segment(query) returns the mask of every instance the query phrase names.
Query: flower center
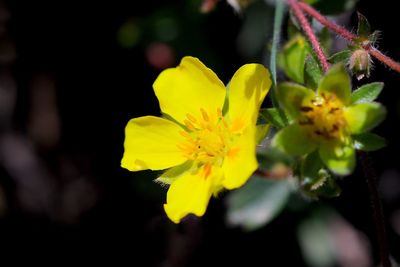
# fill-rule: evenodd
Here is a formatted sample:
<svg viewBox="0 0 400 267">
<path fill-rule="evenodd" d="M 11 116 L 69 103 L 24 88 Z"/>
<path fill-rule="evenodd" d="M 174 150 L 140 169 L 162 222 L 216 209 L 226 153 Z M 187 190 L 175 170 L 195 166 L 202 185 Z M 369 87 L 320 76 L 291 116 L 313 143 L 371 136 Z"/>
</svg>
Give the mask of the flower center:
<svg viewBox="0 0 400 267">
<path fill-rule="evenodd" d="M 186 141 L 178 146 L 189 160 L 197 161 L 198 163 L 207 165 L 207 166 L 216 164 L 221 165 L 224 157 L 229 152 L 231 143 L 235 136 L 230 131 L 227 123 L 220 109 L 218 109 L 216 113 L 208 113 L 203 109 L 201 109 L 202 118 L 196 118 L 190 114 L 187 114 L 187 118 L 184 122 L 187 129 L 186 131 L 182 131 L 181 134 L 185 137 Z"/>
<path fill-rule="evenodd" d="M 343 112 L 343 104 L 334 94 L 325 95 L 327 94 L 321 94 L 312 99 L 309 104 L 300 107 L 302 115 L 299 120 L 299 124 L 306 128 L 309 133 L 318 139 L 329 140 L 335 139 L 343 141 L 346 135 L 347 127 Z"/>
</svg>

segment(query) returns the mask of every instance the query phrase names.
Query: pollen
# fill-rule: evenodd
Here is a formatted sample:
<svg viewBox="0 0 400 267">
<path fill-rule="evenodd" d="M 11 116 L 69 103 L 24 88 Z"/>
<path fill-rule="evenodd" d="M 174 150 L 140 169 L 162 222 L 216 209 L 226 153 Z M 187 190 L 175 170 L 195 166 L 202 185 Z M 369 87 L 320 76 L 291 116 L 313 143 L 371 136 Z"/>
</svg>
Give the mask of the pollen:
<svg viewBox="0 0 400 267">
<path fill-rule="evenodd" d="M 299 121 L 300 125 L 306 128 L 309 133 L 317 139 L 328 140 L 343 140 L 347 134 L 347 126 L 343 111 L 344 105 L 334 94 L 322 94 L 317 96 L 308 103 L 300 107 L 302 115 Z"/>
<path fill-rule="evenodd" d="M 214 112 L 207 112 L 203 107 L 200 111 L 201 116 L 196 117 L 191 114 L 186 115 L 187 118 L 184 122 L 186 129 L 180 133 L 185 139 L 184 143 L 179 144 L 178 147 L 188 159 L 196 161 L 200 165 L 204 165 L 207 174 L 209 172 L 206 166 L 210 166 L 214 164 L 221 164 L 225 156 L 227 156 L 230 150 L 231 144 L 236 137 L 229 129 L 229 125 L 223 115 L 221 110 L 219 109 Z"/>
</svg>

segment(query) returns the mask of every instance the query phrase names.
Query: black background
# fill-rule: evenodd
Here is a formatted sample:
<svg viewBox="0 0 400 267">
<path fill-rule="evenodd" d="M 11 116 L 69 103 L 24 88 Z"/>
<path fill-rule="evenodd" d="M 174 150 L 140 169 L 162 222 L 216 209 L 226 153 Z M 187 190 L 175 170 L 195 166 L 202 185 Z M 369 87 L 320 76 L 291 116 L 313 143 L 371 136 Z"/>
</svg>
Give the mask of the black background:
<svg viewBox="0 0 400 267">
<path fill-rule="evenodd" d="M 58 265 L 86 263 L 92 265 L 104 263 L 110 266 L 128 265 L 133 266 L 304 266 L 295 234 L 297 221 L 306 215 L 285 212 L 269 225 L 258 231 L 247 233 L 237 229 L 230 229 L 225 226 L 223 201 L 213 199 L 202 221 L 189 219 L 178 227 L 169 222 L 162 210 L 165 191 L 156 184 L 145 182 L 155 176 L 149 172 L 134 174 L 118 167 L 123 151 L 123 129 L 130 118 L 151 114 L 159 115 L 158 104 L 151 87 L 159 71 L 148 64 L 142 47 L 127 49 L 121 48 L 116 41 L 116 31 L 128 17 L 144 18 L 163 6 L 180 9 L 183 1 L 64 1 L 16 1 L 5 2 L 11 17 L 7 24 L 8 34 L 15 44 L 17 58 L 8 68 L 15 79 L 17 87 L 17 100 L 12 125 L 13 131 L 23 135 L 27 132 L 30 108 L 30 83 L 35 75 L 45 73 L 53 78 L 56 90 L 56 98 L 62 129 L 59 144 L 51 149 L 35 148 L 38 156 L 56 179 L 56 187 L 63 189 L 68 182 L 60 178 L 61 160 L 67 158 L 94 187 L 97 197 L 95 203 L 72 222 L 58 219 L 46 212 L 28 212 L 21 207 L 18 201 L 16 183 L 6 169 L 1 169 L 1 179 L 8 205 L 7 212 L 0 219 L 0 266 L 9 261 L 15 265 L 20 262 Z M 216 10 L 203 20 L 204 32 L 198 32 L 224 65 L 209 65 L 223 81 L 228 81 L 234 71 L 244 63 L 237 54 L 234 44 L 240 27 L 240 20 L 226 4 L 221 2 Z M 380 99 L 388 108 L 388 118 L 376 131 L 388 139 L 389 147 L 372 154 L 378 175 L 389 169 L 399 170 L 399 87 L 400 75 L 377 62 L 370 81 L 383 81 L 386 85 Z M 374 248 L 375 237 L 367 187 L 361 172 L 358 168 L 355 174 L 340 182 L 343 192 L 340 198 L 321 200 L 334 206 L 342 216 L 371 239 Z M 398 14 L 395 1 L 370 2 L 361 0 L 356 8 L 369 19 L 373 28 L 381 30 L 383 34 L 379 47 L 396 59 L 400 59 L 397 23 Z M 400 261 L 400 239 L 389 226 L 388 233 L 390 246 L 394 256 Z M 389 215 L 400 206 L 398 196 L 394 201 L 384 201 L 385 213 Z M 356 25 L 356 16 L 352 14 L 351 25 Z"/>
</svg>

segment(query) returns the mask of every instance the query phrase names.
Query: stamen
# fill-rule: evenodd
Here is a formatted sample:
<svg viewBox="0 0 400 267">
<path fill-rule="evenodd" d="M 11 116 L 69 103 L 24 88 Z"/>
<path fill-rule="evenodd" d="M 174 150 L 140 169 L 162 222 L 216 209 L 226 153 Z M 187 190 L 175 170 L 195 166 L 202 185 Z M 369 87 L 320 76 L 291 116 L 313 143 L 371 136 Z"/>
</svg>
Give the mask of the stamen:
<svg viewBox="0 0 400 267">
<path fill-rule="evenodd" d="M 209 120 L 209 118 L 206 112 L 202 107 L 200 110 L 202 114 L 203 119 L 208 122 Z"/>
<path fill-rule="evenodd" d="M 197 122 L 196 118 L 192 115 L 188 113 L 187 115 L 186 113 L 186 117 L 192 122 L 196 124 Z"/>
<path fill-rule="evenodd" d="M 217 108 L 217 114 L 219 118 L 223 118 L 222 110 L 219 108 Z"/>
<path fill-rule="evenodd" d="M 192 131 L 196 130 L 195 126 L 188 120 L 184 120 L 184 123 L 187 128 Z"/>
<path fill-rule="evenodd" d="M 180 131 L 179 134 L 184 137 L 190 139 L 192 139 L 191 135 L 187 132 L 185 131 Z"/>
</svg>

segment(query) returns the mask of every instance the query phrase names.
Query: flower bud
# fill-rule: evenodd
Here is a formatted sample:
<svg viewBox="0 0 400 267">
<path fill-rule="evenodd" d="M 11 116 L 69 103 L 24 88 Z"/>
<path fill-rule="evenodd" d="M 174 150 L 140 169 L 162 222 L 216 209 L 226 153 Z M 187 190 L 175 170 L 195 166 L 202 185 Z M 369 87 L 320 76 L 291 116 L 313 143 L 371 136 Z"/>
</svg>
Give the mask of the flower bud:
<svg viewBox="0 0 400 267">
<path fill-rule="evenodd" d="M 349 60 L 349 65 L 350 69 L 359 81 L 360 80 L 365 77 L 369 77 L 372 64 L 371 58 L 369 54 L 366 50 L 362 49 L 358 49 L 354 51 L 353 52 Z"/>
</svg>

